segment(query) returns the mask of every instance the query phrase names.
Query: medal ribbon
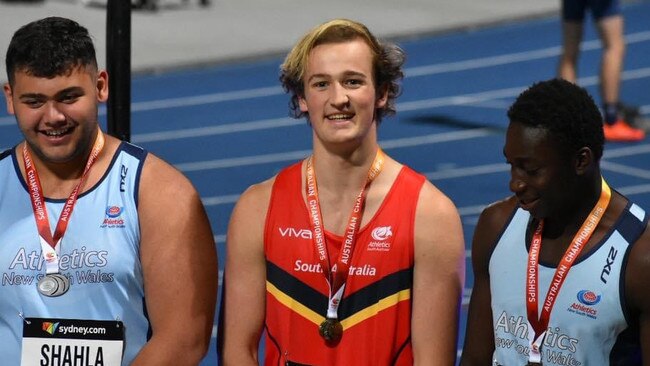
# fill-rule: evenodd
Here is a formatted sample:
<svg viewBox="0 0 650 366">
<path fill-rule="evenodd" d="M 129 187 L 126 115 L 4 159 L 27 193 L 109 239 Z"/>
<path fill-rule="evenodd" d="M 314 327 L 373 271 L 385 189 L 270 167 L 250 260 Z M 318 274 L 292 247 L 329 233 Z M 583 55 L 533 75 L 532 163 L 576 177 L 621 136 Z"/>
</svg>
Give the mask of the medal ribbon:
<svg viewBox="0 0 650 366">
<path fill-rule="evenodd" d="M 65 203 L 53 235 L 52 235 L 43 192 L 39 177 L 30 155 L 27 149 L 27 141 L 23 147 L 23 158 L 32 207 L 38 230 L 42 250 L 45 260 L 47 274 L 59 273 L 59 244 L 67 228 L 69 218 L 72 213 L 75 204 L 81 187 L 86 177 L 89 170 L 96 160 L 104 145 L 104 137 L 101 131 L 98 131 L 92 150 L 88 159 L 80 180 L 72 191 Z"/>
<path fill-rule="evenodd" d="M 308 159 L 306 177 L 306 194 L 313 234 L 313 241 L 316 248 L 321 266 L 329 287 L 327 318 L 336 319 L 338 309 L 348 275 L 350 263 L 365 205 L 367 189 L 371 183 L 381 172 L 385 158 L 382 149 L 378 150 L 368 173 L 366 180 L 357 197 L 352 211 L 350 215 L 344 236 L 344 241 L 336 263 L 330 269 L 329 256 L 327 250 L 324 228 L 318 195 L 318 191 L 315 172 L 313 166 L 313 156 Z"/>
<path fill-rule="evenodd" d="M 526 297 L 528 322 L 534 331 L 534 338 L 529 334 L 530 351 L 529 356 L 529 362 L 541 363 L 541 349 L 550 318 L 550 314 L 565 279 L 574 262 L 590 238 L 602 217 L 610 201 L 612 191 L 605 181 L 601 176 L 601 193 L 600 198 L 579 230 L 575 235 L 557 267 L 547 293 L 541 313 L 538 318 L 538 260 L 541 247 L 544 222 L 540 221 L 533 235 L 530 247 L 527 266 L 527 278 Z"/>
</svg>

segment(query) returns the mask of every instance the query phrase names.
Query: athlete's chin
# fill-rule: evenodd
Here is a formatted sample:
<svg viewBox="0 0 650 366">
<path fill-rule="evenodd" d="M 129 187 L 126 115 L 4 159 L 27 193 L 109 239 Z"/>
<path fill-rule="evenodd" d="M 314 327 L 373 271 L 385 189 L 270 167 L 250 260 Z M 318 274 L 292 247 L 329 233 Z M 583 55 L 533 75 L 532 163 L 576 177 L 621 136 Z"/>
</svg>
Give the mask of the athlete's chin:
<svg viewBox="0 0 650 366">
<path fill-rule="evenodd" d="M 529 212 L 531 216 L 537 219 L 542 219 L 546 217 L 547 213 L 541 205 L 541 203 L 539 199 L 537 199 L 532 201 L 526 202 L 520 202 L 520 207 L 524 210 Z"/>
<path fill-rule="evenodd" d="M 64 164 L 69 163 L 75 160 L 80 154 L 76 153 L 77 152 L 68 148 L 62 147 L 60 148 L 54 148 L 46 149 L 43 153 L 43 158 L 47 161 L 51 163 L 60 164 Z"/>
<path fill-rule="evenodd" d="M 344 144 L 353 143 L 361 140 L 360 136 L 356 131 L 346 130 L 337 130 L 330 133 L 323 137 L 324 142 L 328 143 L 339 144 Z"/>
<path fill-rule="evenodd" d="M 548 212 L 542 209 L 538 208 L 532 208 L 534 209 L 527 210 L 531 216 L 532 217 L 535 219 L 540 220 L 548 218 L 550 216 Z"/>
</svg>

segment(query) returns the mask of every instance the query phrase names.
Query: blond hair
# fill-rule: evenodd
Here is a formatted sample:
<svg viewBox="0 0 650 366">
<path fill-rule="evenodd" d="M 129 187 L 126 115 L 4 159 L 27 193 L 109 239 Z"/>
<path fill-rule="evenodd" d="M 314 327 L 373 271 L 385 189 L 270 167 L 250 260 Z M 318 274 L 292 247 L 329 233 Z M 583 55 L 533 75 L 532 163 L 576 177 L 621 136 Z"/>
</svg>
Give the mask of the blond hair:
<svg viewBox="0 0 650 366">
<path fill-rule="evenodd" d="M 400 93 L 399 82 L 403 76 L 401 68 L 404 62 L 404 53 L 397 45 L 390 43 L 382 43 L 361 23 L 346 19 L 335 19 L 319 25 L 308 32 L 289 52 L 281 66 L 280 80 L 286 92 L 291 93 L 290 109 L 293 117 L 298 118 L 307 115 L 299 109 L 298 99 L 304 96 L 304 87 L 303 80 L 310 53 L 316 46 L 329 43 L 340 43 L 360 39 L 369 46 L 373 61 L 373 80 L 378 94 L 387 91 L 388 97 L 386 105 L 377 111 L 378 123 L 384 115 L 395 114 L 394 100 Z"/>
</svg>

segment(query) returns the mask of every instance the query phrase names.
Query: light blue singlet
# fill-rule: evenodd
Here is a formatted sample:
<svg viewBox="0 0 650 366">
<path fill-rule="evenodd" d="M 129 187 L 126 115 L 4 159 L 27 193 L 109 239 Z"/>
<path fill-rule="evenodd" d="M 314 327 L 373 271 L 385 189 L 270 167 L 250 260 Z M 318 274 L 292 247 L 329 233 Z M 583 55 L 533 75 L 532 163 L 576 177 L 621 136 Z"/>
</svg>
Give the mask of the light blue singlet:
<svg viewBox="0 0 650 366">
<path fill-rule="evenodd" d="M 38 233 L 26 185 L 19 171 L 14 148 L 0 154 L 0 365 L 20 365 L 23 324 L 23 317 L 104 320 L 119 320 L 124 323 L 126 344 L 123 365 L 128 365 L 146 342 L 150 328 L 145 309 L 142 270 L 139 258 L 140 235 L 137 208 L 139 179 L 146 153 L 143 149 L 123 142 L 118 149 L 107 171 L 97 185 L 80 195 L 74 209 L 67 229 L 60 245 L 60 272 L 72 280 L 68 293 L 58 297 L 47 297 L 40 294 L 36 286 L 38 278 L 45 273 Z M 52 231 L 58 220 L 65 200 L 45 200 Z"/>
<path fill-rule="evenodd" d="M 547 365 L 637 365 L 639 352 L 638 337 L 624 306 L 623 279 L 629 251 L 647 225 L 646 213 L 637 205 L 630 203 L 615 225 L 601 242 L 573 264 L 567 276 L 552 310 L 542 351 L 542 364 Z M 490 258 L 489 269 L 495 342 L 494 363 L 501 365 L 526 365 L 528 361 L 527 316 L 525 296 L 528 252 L 527 247 L 526 232 L 530 218 L 529 213 L 518 208 L 500 238 Z M 539 263 L 539 313 L 544 302 L 555 268 Z"/>
</svg>

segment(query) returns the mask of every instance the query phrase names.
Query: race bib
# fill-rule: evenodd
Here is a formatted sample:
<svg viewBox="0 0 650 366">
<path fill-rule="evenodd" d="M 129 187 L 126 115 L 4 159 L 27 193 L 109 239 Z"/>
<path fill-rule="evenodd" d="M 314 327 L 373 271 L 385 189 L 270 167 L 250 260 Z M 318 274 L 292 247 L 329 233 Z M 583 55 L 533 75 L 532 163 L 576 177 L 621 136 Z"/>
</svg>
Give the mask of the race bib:
<svg viewBox="0 0 650 366">
<path fill-rule="evenodd" d="M 24 318 L 21 360 L 21 366 L 61 366 L 66 365 L 73 366 L 121 366 L 124 343 L 124 328 L 121 321 L 106 321 L 66 319 Z"/>
</svg>

